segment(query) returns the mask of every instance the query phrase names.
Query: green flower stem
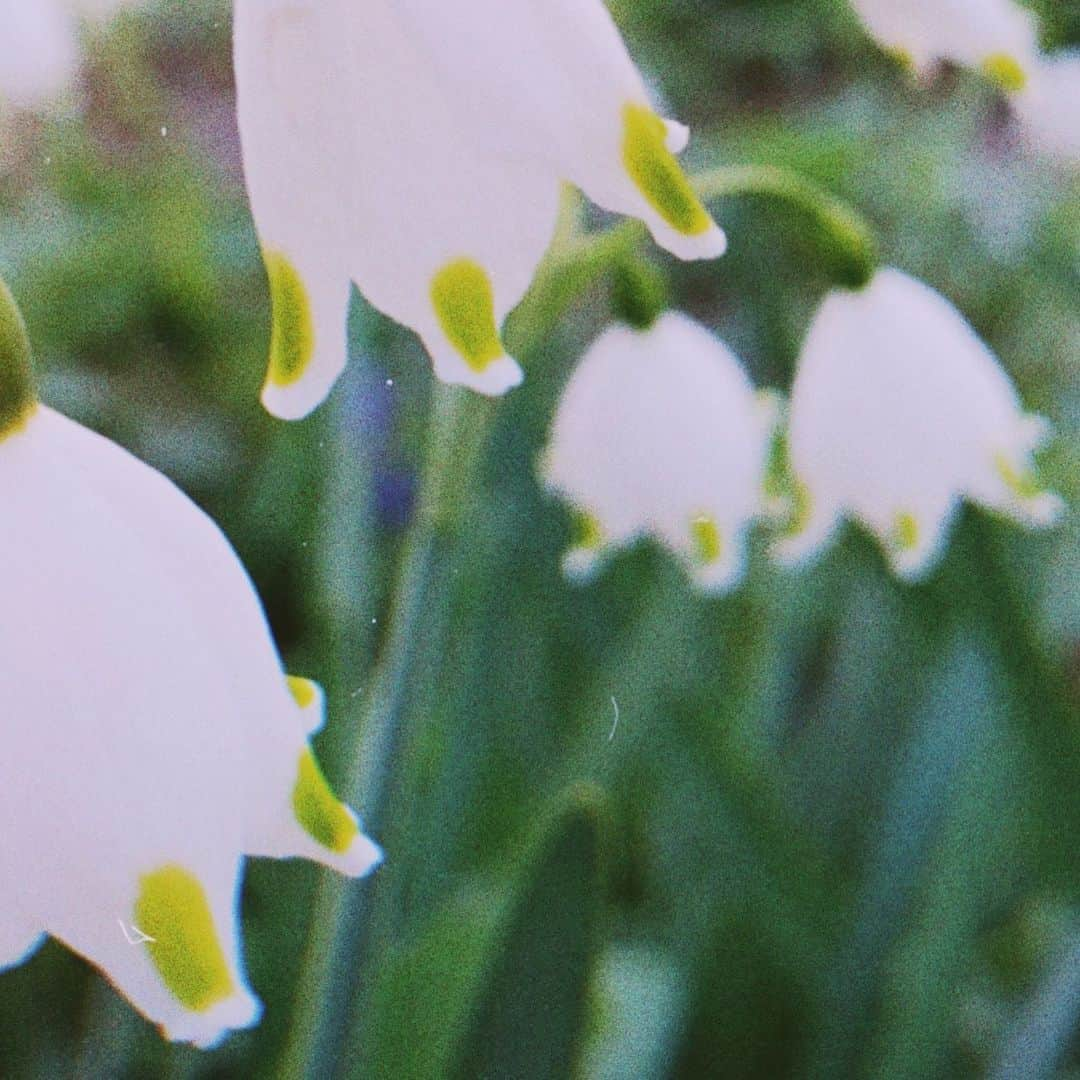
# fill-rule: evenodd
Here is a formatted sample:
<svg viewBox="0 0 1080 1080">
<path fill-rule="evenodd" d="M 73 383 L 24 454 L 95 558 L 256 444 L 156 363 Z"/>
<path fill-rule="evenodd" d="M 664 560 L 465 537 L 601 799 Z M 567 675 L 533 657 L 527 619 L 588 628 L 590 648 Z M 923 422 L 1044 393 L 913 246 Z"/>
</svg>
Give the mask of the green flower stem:
<svg viewBox="0 0 1080 1080">
<path fill-rule="evenodd" d="M 728 197 L 756 196 L 780 199 L 805 212 L 812 224 L 811 237 L 830 276 L 838 285 L 859 289 L 869 283 L 878 263 L 877 244 L 869 224 L 849 205 L 794 171 L 782 167 L 766 165 L 721 166 L 694 178 L 694 186 L 705 201 Z"/>
<path fill-rule="evenodd" d="M 437 384 L 434 391 L 430 432 L 418 503 L 406 542 L 387 641 L 378 664 L 360 732 L 361 737 L 349 786 L 350 797 L 364 800 L 372 826 L 377 828 L 399 719 L 406 693 L 406 675 L 420 635 L 428 583 L 433 567 L 436 544 L 454 517 L 452 498 L 459 477 L 454 476 L 461 466 L 459 449 L 469 441 L 462 439 L 459 429 L 466 412 L 466 391 Z"/>
<path fill-rule="evenodd" d="M 735 197 L 762 197 L 780 200 L 800 210 L 811 223 L 807 233 L 828 276 L 838 285 L 858 289 L 868 284 L 878 264 L 877 244 L 871 227 L 851 206 L 790 169 L 765 164 L 717 167 L 693 178 L 693 186 L 706 202 Z M 636 254 L 649 237 L 646 227 L 636 220 L 626 219 L 613 228 L 590 234 L 566 244 L 541 267 L 530 293 L 512 318 L 509 334 L 512 351 L 521 351 L 517 340 L 537 341 L 547 334 L 574 300 Z"/>
<path fill-rule="evenodd" d="M 459 428 L 465 413 L 466 392 L 437 385 L 418 502 L 403 552 L 389 629 L 360 717 L 348 725 L 352 735 L 342 751 L 351 768 L 344 794 L 365 808 L 365 827 L 377 835 L 393 768 L 411 661 L 422 632 L 425 603 L 437 542 L 453 516 L 451 501 L 461 464 Z M 296 996 L 297 1008 L 277 1073 L 284 1078 L 327 1075 L 327 1056 L 333 1046 L 334 1012 L 341 999 L 334 988 L 348 985 L 352 956 L 342 954 L 355 903 L 362 905 L 372 882 L 352 883 L 327 873 L 320 879 L 312 916 L 312 934 L 307 945 Z"/>
</svg>

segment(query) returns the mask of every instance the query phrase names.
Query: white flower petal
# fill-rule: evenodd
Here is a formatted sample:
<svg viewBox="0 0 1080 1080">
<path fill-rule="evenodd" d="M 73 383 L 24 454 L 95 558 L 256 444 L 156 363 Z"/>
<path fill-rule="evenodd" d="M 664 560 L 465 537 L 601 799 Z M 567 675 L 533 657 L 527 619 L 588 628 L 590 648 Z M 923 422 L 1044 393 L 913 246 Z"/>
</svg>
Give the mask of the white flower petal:
<svg viewBox="0 0 1080 1080">
<path fill-rule="evenodd" d="M 15 885 L 19 910 L 99 966 L 132 1002 L 172 1037 L 205 1046 L 258 1018 L 259 1006 L 244 981 L 238 943 L 236 883 L 245 854 L 303 855 L 356 875 L 374 866 L 377 850 L 360 834 L 355 815 L 333 798 L 309 752 L 306 736 L 322 721 L 322 694 L 307 680 L 286 680 L 251 582 L 218 528 L 167 480 L 114 445 L 40 405 L 30 417 L 0 440 L 0 497 L 6 506 L 0 552 L 10 564 L 24 566 L 0 607 L 0 649 L 19 677 L 9 689 L 7 704 L 15 726 L 9 734 L 0 815 L 7 824 L 0 856 L 0 878 Z"/>
<path fill-rule="evenodd" d="M 770 544 L 770 554 L 782 566 L 797 567 L 811 561 L 831 540 L 840 522 L 841 510 L 837 505 L 828 503 L 819 494 L 813 497 L 803 488 L 796 496 L 796 501 L 803 503 L 793 508 L 794 520 L 785 533 Z"/>
<path fill-rule="evenodd" d="M 560 199 L 557 181 L 526 163 L 502 159 L 464 135 L 453 97 L 440 85 L 384 0 L 361 4 L 331 3 L 264 4 L 253 0 L 238 0 L 234 21 L 240 128 L 251 200 L 264 251 L 291 266 L 294 289 L 318 315 L 291 321 L 313 331 L 278 335 L 289 344 L 287 366 L 303 395 L 295 409 L 282 408 L 281 396 L 268 392 L 263 399 L 273 412 L 292 417 L 318 404 L 344 363 L 344 316 L 334 308 L 344 302 L 350 276 L 373 306 L 415 330 L 431 353 L 440 377 L 493 395 L 520 383 L 520 368 L 505 354 L 498 328 L 522 297 L 553 234 Z"/>
<path fill-rule="evenodd" d="M 4 28 L 3 45 L 0 49 L 0 102 L 20 107 L 33 107 L 60 95 L 75 75 L 79 61 L 76 27 L 68 12 L 54 0 L 0 0 L 0 26 Z"/>
<path fill-rule="evenodd" d="M 684 259 L 714 258 L 724 252 L 726 240 L 693 192 L 672 155 L 685 148 L 689 132 L 680 124 L 659 119 L 651 108 L 644 85 L 602 0 L 475 0 L 453 5 L 427 0 L 400 0 L 394 5 L 413 40 L 424 50 L 427 63 L 441 75 L 478 143 L 530 162 L 560 180 L 571 180 L 605 209 L 642 218 L 660 244 Z"/>
<path fill-rule="evenodd" d="M 644 333 L 621 327 L 608 330 L 588 351 L 564 392 L 540 468 L 546 484 L 578 510 L 581 535 L 563 563 L 568 575 L 583 578 L 595 570 L 607 551 L 628 545 L 646 533 L 662 541 L 686 562 L 699 586 L 715 591 L 731 587 L 742 574 L 747 524 L 763 512 L 762 483 L 773 421 L 733 353 L 705 329 L 683 315 L 667 314 Z"/>
<path fill-rule="evenodd" d="M 921 73 L 938 61 L 947 60 L 966 66 L 986 68 L 989 74 L 1010 89 L 1016 89 L 1038 49 L 1034 17 L 1012 0 L 851 0 L 871 35 L 885 48 L 905 58 Z"/>
<path fill-rule="evenodd" d="M 114 873 L 80 878 L 76 887 L 85 889 L 78 905 L 56 905 L 49 930 L 59 939 L 99 968 L 142 1013 L 162 1027 L 165 1037 L 207 1049 L 217 1044 L 229 1030 L 248 1027 L 257 1022 L 263 1009 L 248 987 L 238 956 L 238 901 L 239 867 L 236 859 L 210 862 L 200 870 L 179 860 L 150 866 L 127 883 Z"/>
<path fill-rule="evenodd" d="M 39 107 L 61 96 L 75 78 L 80 64 L 78 21 L 80 17 L 103 21 L 132 0 L 0 0 L 0 27 L 4 28 L 0 51 L 0 109 L 6 104 L 21 108 Z"/>
<path fill-rule="evenodd" d="M 1048 519 L 1057 499 L 1040 491 L 1031 478 L 1031 451 L 1045 432 L 1045 424 L 1024 415 L 1014 389 L 992 354 L 953 306 L 929 287 L 896 270 L 885 269 L 860 293 L 831 293 L 817 314 L 804 347 L 790 401 L 789 457 L 802 500 L 800 529 L 776 546 L 776 556 L 787 563 L 806 557 L 828 542 L 837 516 L 844 513 L 861 521 L 879 537 L 898 573 L 913 578 L 925 572 L 941 551 L 950 519 L 963 496 L 1012 513 L 1033 523 Z"/>
<path fill-rule="evenodd" d="M 37 950 L 44 941 L 46 936 L 37 923 L 22 917 L 10 900 L 2 906 L 3 916 L 0 920 L 0 974 L 6 969 L 23 963 Z"/>
<path fill-rule="evenodd" d="M 1027 83 L 1011 100 L 1029 141 L 1045 153 L 1073 162 L 1080 160 L 1080 51 L 1075 50 L 1042 58 L 1031 66 Z"/>
<path fill-rule="evenodd" d="M 299 710 L 299 714 L 303 722 L 304 735 L 312 735 L 321 730 L 325 723 L 325 694 L 321 686 L 312 680 L 298 676 L 288 676 L 286 682 L 289 690 Z"/>
</svg>

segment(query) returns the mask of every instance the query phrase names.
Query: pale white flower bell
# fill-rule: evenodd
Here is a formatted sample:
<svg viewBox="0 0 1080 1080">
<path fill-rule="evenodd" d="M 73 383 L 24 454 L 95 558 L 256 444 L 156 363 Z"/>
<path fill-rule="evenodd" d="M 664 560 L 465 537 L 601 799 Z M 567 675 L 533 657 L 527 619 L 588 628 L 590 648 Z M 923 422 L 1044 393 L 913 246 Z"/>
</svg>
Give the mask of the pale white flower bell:
<svg viewBox="0 0 1080 1080">
<path fill-rule="evenodd" d="M 1013 0 L 851 0 L 867 28 L 880 45 L 925 76 L 941 60 L 980 70 L 1006 92 L 1027 140 L 1042 152 L 1073 162 L 1080 157 L 1080 54 L 1074 51 L 1049 55 L 1040 53 L 1034 14 Z"/>
<path fill-rule="evenodd" d="M 685 562 L 699 588 L 719 592 L 736 585 L 744 570 L 747 527 L 765 510 L 764 477 L 777 412 L 772 398 L 757 393 L 735 354 L 704 327 L 684 315 L 669 312 L 644 332 L 621 326 L 608 329 L 588 351 L 564 391 L 541 464 L 542 482 L 574 507 L 578 526 L 576 542 L 564 559 L 564 569 L 570 577 L 589 577 L 610 554 L 648 534 L 662 542 Z"/>
<path fill-rule="evenodd" d="M 356 816 L 333 796 L 309 748 L 308 737 L 322 723 L 322 694 L 312 682 L 285 676 L 252 584 L 221 531 L 169 481 L 115 445 L 36 402 L 28 376 L 28 350 L 9 294 L 0 293 L 0 499 L 5 507 L 0 552 L 11 572 L 0 611 L 0 662 L 5 672 L 5 737 L 0 794 L 0 969 L 19 963 L 50 933 L 92 963 L 169 1038 L 210 1047 L 232 1029 L 256 1023 L 262 1009 L 243 976 L 237 896 L 245 855 L 309 858 L 356 877 L 378 864 L 380 852 L 361 832 Z"/>
<path fill-rule="evenodd" d="M 1038 486 L 1033 473 L 1032 454 L 1049 433 L 1043 418 L 1025 414 L 1007 374 L 961 314 L 932 288 L 895 269 L 883 269 L 862 292 L 832 292 L 811 324 L 790 398 L 788 448 L 796 495 L 796 519 L 789 534 L 775 545 L 776 557 L 788 564 L 801 562 L 826 545 L 844 515 L 859 521 L 879 539 L 895 572 L 908 580 L 923 576 L 941 553 L 951 520 L 964 497 L 1034 527 L 1050 525 L 1061 511 L 1061 499 Z"/>
<path fill-rule="evenodd" d="M 1031 70 L 1025 85 L 1012 98 L 1013 107 L 1029 140 L 1043 152 L 1067 161 L 1080 161 L 1080 51 L 1072 50 L 1043 57 Z"/>
<path fill-rule="evenodd" d="M 269 411 L 286 418 L 303 417 L 322 401 L 346 362 L 345 315 L 351 280 L 374 306 L 419 333 L 442 380 L 496 395 L 521 382 L 521 369 L 505 352 L 499 327 L 524 294 L 553 234 L 562 180 L 577 180 L 601 205 L 643 217 L 663 244 L 685 258 L 720 254 L 724 238 L 700 203 L 672 154 L 686 145 L 687 129 L 658 119 L 602 1 L 413 3 L 384 0 L 236 0 L 234 33 L 239 119 L 248 189 L 270 280 L 273 314 L 270 364 L 262 398 Z"/>
<path fill-rule="evenodd" d="M 38 107 L 62 95 L 77 73 L 80 61 L 78 33 L 80 18 L 107 19 L 128 0 L 0 0 L 0 108 L 7 105 L 23 108 Z"/>
<path fill-rule="evenodd" d="M 941 61 L 947 60 L 968 67 L 981 68 L 1009 91 L 1023 86 L 1029 66 L 1039 51 L 1033 14 L 1012 0 L 852 0 L 852 4 L 871 34 L 881 46 L 899 57 L 923 74 Z"/>
</svg>

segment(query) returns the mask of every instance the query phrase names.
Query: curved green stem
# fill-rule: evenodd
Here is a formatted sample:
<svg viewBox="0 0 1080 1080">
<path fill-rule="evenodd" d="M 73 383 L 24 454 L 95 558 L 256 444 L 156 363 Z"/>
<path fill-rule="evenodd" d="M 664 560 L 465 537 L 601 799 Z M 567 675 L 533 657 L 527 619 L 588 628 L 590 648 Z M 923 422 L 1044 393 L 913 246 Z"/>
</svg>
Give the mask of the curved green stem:
<svg viewBox="0 0 1080 1080">
<path fill-rule="evenodd" d="M 813 224 L 815 234 L 813 238 L 830 275 L 837 284 L 858 289 L 868 284 L 878 263 L 877 245 L 869 223 L 848 204 L 792 170 L 772 165 L 722 166 L 695 177 L 694 186 L 706 201 L 732 196 L 756 196 L 777 198 L 787 202 L 804 212 Z"/>
<path fill-rule="evenodd" d="M 402 556 L 389 629 L 360 718 L 349 727 L 352 734 L 342 751 L 351 768 L 344 794 L 366 808 L 366 825 L 377 834 L 400 732 L 400 720 L 406 693 L 406 677 L 419 632 L 436 541 L 449 514 L 448 500 L 457 456 L 455 452 L 465 392 L 439 385 L 435 388 L 430 430 L 418 502 Z M 321 1063 L 333 1040 L 326 1037 L 336 977 L 348 960 L 338 947 L 346 927 L 354 897 L 370 885 L 358 885 L 327 874 L 320 879 L 312 915 L 312 933 L 306 949 L 296 999 L 298 1003 L 293 1023 L 278 1069 L 278 1076 L 291 1078 L 327 1074 Z"/>
<path fill-rule="evenodd" d="M 692 178 L 694 187 L 706 202 L 733 197 L 761 197 L 778 199 L 800 210 L 810 222 L 809 236 L 828 275 L 837 285 L 858 289 L 868 284 L 878 264 L 878 248 L 871 225 L 849 205 L 793 170 L 771 165 L 720 166 Z M 511 351 L 520 352 L 519 340 L 537 341 L 550 331 L 574 299 L 638 252 L 649 236 L 645 227 L 635 219 L 626 219 L 613 228 L 581 237 L 575 242 L 566 244 L 542 266 L 525 301 L 513 315 L 509 332 Z"/>
</svg>

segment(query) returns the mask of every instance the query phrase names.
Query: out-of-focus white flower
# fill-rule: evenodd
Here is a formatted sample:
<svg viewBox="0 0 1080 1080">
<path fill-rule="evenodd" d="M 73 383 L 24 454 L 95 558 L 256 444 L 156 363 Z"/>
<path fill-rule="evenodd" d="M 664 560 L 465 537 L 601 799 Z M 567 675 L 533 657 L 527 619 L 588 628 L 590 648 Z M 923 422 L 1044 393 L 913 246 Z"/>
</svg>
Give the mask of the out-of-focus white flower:
<svg viewBox="0 0 1080 1080">
<path fill-rule="evenodd" d="M 790 401 L 789 457 L 797 492 L 797 519 L 790 534 L 776 544 L 775 555 L 785 563 L 799 562 L 826 544 L 844 514 L 856 519 L 878 537 L 896 573 L 911 580 L 923 575 L 941 552 L 951 520 L 964 496 L 1031 526 L 1050 525 L 1060 513 L 1061 499 L 1039 488 L 1032 471 L 1032 452 L 1047 438 L 1048 426 L 1042 418 L 1024 413 L 1011 382 L 990 351 L 956 309 L 930 287 L 895 269 L 884 269 L 862 293 L 835 292 L 828 297 L 814 320 L 801 358 Z"/>
<path fill-rule="evenodd" d="M 1007 93 L 1028 141 L 1041 151 L 1069 160 L 1080 159 L 1080 55 L 1074 51 L 1056 55 L 1040 54 L 1034 14 L 1012 0 L 851 0 L 868 30 L 881 45 L 924 76 L 941 60 L 980 70 Z"/>
<path fill-rule="evenodd" d="M 643 217 L 662 244 L 684 258 L 716 256 L 724 247 L 724 237 L 696 197 L 673 155 L 687 143 L 687 129 L 658 118 L 602 0 L 463 0 L 454 4 L 389 0 L 236 0 L 235 61 L 245 173 L 270 280 L 273 309 L 270 367 L 262 399 L 270 411 L 285 418 L 300 418 L 321 402 L 345 364 L 345 312 L 351 279 L 377 308 L 417 331 L 431 355 L 439 378 L 499 395 L 521 381 L 520 367 L 504 352 L 500 323 L 522 297 L 552 236 L 562 180 L 576 180 L 601 206 Z"/>
<path fill-rule="evenodd" d="M 1080 51 L 1075 50 L 1043 57 L 1032 67 L 1025 85 L 1012 99 L 1014 109 L 1028 138 L 1038 149 L 1068 161 L 1080 161 Z"/>
<path fill-rule="evenodd" d="M 712 334 L 685 315 L 668 313 L 646 332 L 619 326 L 608 330 L 588 351 L 563 394 L 541 465 L 544 484 L 574 506 L 580 532 L 563 565 L 570 577 L 588 577 L 607 555 L 649 534 L 683 558 L 699 587 L 713 592 L 733 587 L 743 572 L 747 526 L 764 510 L 764 473 L 777 412 L 772 398 L 756 393 L 736 355 Z"/>
<path fill-rule="evenodd" d="M 0 0 L 0 107 L 6 104 L 26 108 L 39 106 L 61 95 L 75 76 L 79 65 L 78 30 L 80 18 L 105 19 L 130 0 Z"/>
<path fill-rule="evenodd" d="M 1039 54 L 1034 16 L 1012 0 L 852 0 L 853 5 L 871 34 L 883 48 L 900 57 L 922 74 L 945 59 L 964 66 L 980 68 L 1010 91 L 1023 86 L 1030 63 Z"/>
<path fill-rule="evenodd" d="M 351 811 L 333 797 L 307 743 L 322 721 L 322 694 L 313 683 L 284 676 L 259 601 L 237 557 L 215 525 L 168 480 L 108 441 L 36 402 L 29 379 L 28 350 L 9 293 L 0 292 L 0 499 L 5 507 L 0 553 L 12 572 L 0 610 L 0 655 L 4 670 L 4 750 L 0 791 L 0 969 L 20 962 L 50 933 L 98 967 L 130 1001 L 171 1038 L 211 1046 L 231 1029 L 254 1024 L 262 1008 L 243 977 L 237 904 L 244 855 L 313 858 L 348 875 L 363 875 L 381 859 Z"/>
</svg>

